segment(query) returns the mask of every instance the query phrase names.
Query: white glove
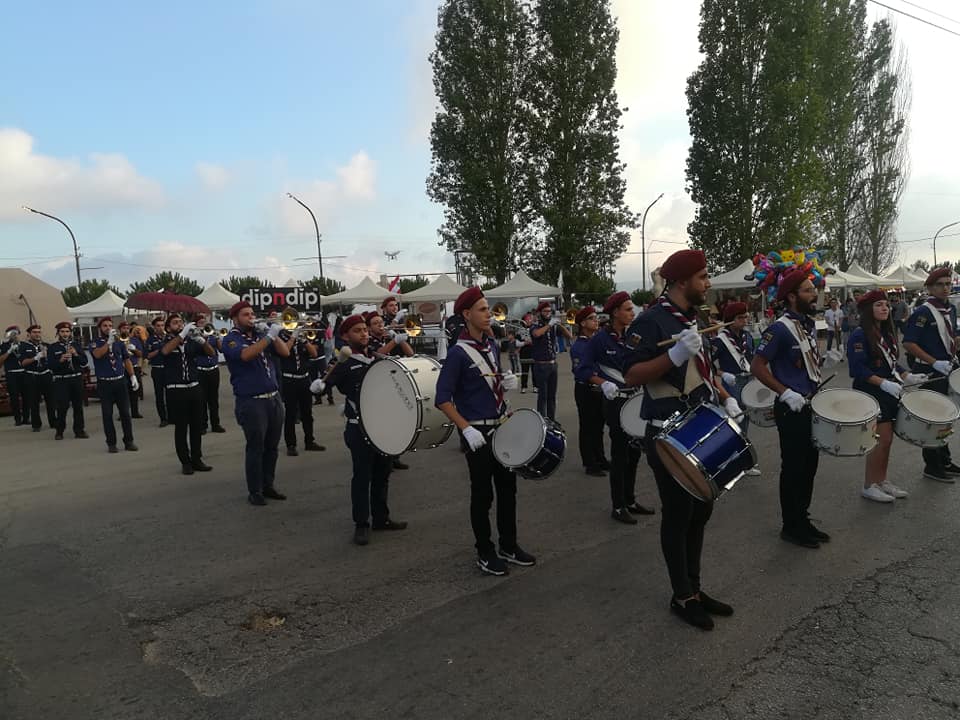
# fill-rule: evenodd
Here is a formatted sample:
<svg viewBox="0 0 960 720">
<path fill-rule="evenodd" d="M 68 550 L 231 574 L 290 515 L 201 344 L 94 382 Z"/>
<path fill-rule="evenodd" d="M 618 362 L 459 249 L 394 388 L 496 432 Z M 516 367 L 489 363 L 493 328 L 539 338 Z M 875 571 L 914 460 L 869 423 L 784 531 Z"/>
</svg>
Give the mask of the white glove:
<svg viewBox="0 0 960 720">
<path fill-rule="evenodd" d="M 950 361 L 946 360 L 939 360 L 934 362 L 932 366 L 935 371 L 942 375 L 949 375 L 952 370 L 952 365 Z"/>
<path fill-rule="evenodd" d="M 736 386 L 736 376 L 733 374 L 728 372 L 724 372 L 721 377 L 723 382 L 727 385 L 732 386 Z"/>
<path fill-rule="evenodd" d="M 612 400 L 616 398 L 620 388 L 614 383 L 610 381 L 605 381 L 599 386 L 603 394 L 608 400 Z"/>
<path fill-rule="evenodd" d="M 467 428 L 463 430 L 463 437 L 472 451 L 475 451 L 487 443 L 483 434 L 479 430 L 469 425 Z"/>
<path fill-rule="evenodd" d="M 724 402 L 724 409 L 730 418 L 737 419 L 743 415 L 743 411 L 735 398 L 729 397 Z"/>
<path fill-rule="evenodd" d="M 197 326 L 192 322 L 185 324 L 179 335 L 182 340 L 186 340 L 190 334 L 193 329 Z"/>
<path fill-rule="evenodd" d="M 552 317 L 549 322 L 549 325 L 552 326 L 558 325 L 560 322 L 559 318 L 556 317 Z"/>
<path fill-rule="evenodd" d="M 900 384 L 890 380 L 884 379 L 880 385 L 880 389 L 896 398 L 900 399 L 902 392 L 902 387 Z"/>
<path fill-rule="evenodd" d="M 512 372 L 504 372 L 501 377 L 501 386 L 506 391 L 516 390 L 519 385 L 519 378 Z"/>
<path fill-rule="evenodd" d="M 272 340 L 276 340 L 279 336 L 283 329 L 281 324 L 273 324 L 269 326 L 267 332 L 267 336 Z"/>
<path fill-rule="evenodd" d="M 139 383 L 135 375 L 130 375 L 130 383 L 131 389 L 135 392 L 139 390 Z"/>
<path fill-rule="evenodd" d="M 208 341 L 207 337 L 202 334 L 199 334 L 192 337 L 191 339 L 196 342 L 200 345 L 205 345 Z"/>
<path fill-rule="evenodd" d="M 393 339 L 397 345 L 407 342 L 408 338 L 407 334 L 403 332 L 398 332 L 394 334 Z"/>
<path fill-rule="evenodd" d="M 326 388 L 325 382 L 321 379 L 316 379 L 310 384 L 309 388 L 311 393 L 317 395 L 323 394 Z"/>
<path fill-rule="evenodd" d="M 398 323 L 403 321 L 406 316 L 408 312 L 406 309 L 402 309 L 394 316 L 394 322 Z"/>
<path fill-rule="evenodd" d="M 780 396 L 780 400 L 786 404 L 793 412 L 798 412 L 805 406 L 805 400 L 802 395 L 791 389 L 787 388 Z"/>
<path fill-rule="evenodd" d="M 673 347 L 667 352 L 675 367 L 679 367 L 699 353 L 702 348 L 702 339 L 696 329 L 689 328 L 682 331 L 680 334 L 673 336 L 677 341 Z"/>
<path fill-rule="evenodd" d="M 117 336 L 117 330 L 112 328 L 109 332 L 108 337 L 109 342 L 112 343 L 114 342 Z"/>
<path fill-rule="evenodd" d="M 926 382 L 929 378 L 929 375 L 925 374 L 921 374 L 907 373 L 904 377 L 905 383 L 910 384 L 914 384 Z"/>
</svg>

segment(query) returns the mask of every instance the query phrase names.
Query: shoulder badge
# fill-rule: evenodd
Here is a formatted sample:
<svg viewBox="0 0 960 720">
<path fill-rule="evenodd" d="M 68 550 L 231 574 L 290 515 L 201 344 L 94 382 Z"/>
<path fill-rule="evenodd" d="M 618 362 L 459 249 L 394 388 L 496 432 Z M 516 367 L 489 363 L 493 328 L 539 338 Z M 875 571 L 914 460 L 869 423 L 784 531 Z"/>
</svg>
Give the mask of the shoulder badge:
<svg viewBox="0 0 960 720">
<path fill-rule="evenodd" d="M 634 349 L 638 346 L 642 339 L 641 335 L 634 333 L 632 333 L 627 340 L 627 345 Z"/>
<path fill-rule="evenodd" d="M 854 343 L 854 351 L 857 352 L 863 352 L 864 348 L 864 347 L 863 343 L 859 342 L 855 342 L 857 343 Z"/>
<path fill-rule="evenodd" d="M 237 345 L 236 341 L 232 340 L 228 342 L 228 346 L 231 348 L 233 348 L 237 346 Z"/>
<path fill-rule="evenodd" d="M 770 342 L 773 338 L 773 334 L 772 330 L 768 330 L 766 331 L 765 331 L 762 337 L 762 341 L 765 342 Z"/>
<path fill-rule="evenodd" d="M 924 313 L 925 314 L 919 314 L 916 320 L 916 327 L 923 327 L 926 325 L 928 316 Z"/>
</svg>

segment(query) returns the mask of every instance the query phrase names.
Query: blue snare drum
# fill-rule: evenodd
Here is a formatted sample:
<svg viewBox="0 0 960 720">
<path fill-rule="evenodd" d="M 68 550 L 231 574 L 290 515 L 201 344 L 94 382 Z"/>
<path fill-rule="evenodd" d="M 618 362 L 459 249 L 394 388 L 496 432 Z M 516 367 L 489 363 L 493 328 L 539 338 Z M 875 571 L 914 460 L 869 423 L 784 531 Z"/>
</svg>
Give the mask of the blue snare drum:
<svg viewBox="0 0 960 720">
<path fill-rule="evenodd" d="M 745 471 L 756 465 L 756 455 L 751 443 L 742 433 L 737 423 L 728 417 L 722 409 L 710 404 L 702 404 L 683 415 L 678 414 L 666 421 L 661 432 L 655 439 L 658 456 L 674 479 L 691 495 L 701 501 L 714 501 L 737 482 Z"/>
<path fill-rule="evenodd" d="M 552 474 L 560 464 L 564 457 L 566 444 L 565 434 L 551 421 L 542 417 L 537 411 L 527 408 L 520 408 L 513 412 L 511 416 L 497 428 L 493 436 L 492 451 L 495 458 L 505 467 L 513 470 L 522 477 L 528 479 L 543 479 Z"/>
</svg>

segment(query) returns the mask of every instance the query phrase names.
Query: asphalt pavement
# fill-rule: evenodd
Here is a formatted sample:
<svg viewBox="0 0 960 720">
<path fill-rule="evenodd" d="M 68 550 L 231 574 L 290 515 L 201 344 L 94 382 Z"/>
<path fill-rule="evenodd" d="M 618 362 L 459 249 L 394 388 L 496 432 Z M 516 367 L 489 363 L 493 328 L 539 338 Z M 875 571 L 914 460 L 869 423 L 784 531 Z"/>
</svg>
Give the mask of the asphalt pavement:
<svg viewBox="0 0 960 720">
<path fill-rule="evenodd" d="M 455 443 L 403 457 L 411 467 L 390 476 L 391 515 L 411 523 L 405 532 L 375 533 L 369 547 L 352 546 L 349 494 L 350 464 L 337 407 L 315 406 L 316 435 L 326 450 L 301 455 L 279 458 L 277 485 L 290 499 L 260 508 L 248 506 L 242 472 L 243 440 L 233 418 L 227 371 L 222 369 L 222 414 L 228 433 L 204 436 L 204 455 L 214 472 L 183 476 L 173 450 L 172 428 L 159 429 L 149 394 L 134 428 L 139 451 L 107 455 L 96 402 L 87 407 L 88 440 L 55 440 L 48 428 L 37 434 L 0 417 L 0 718 L 6 720 L 236 718 L 956 718 L 960 712 L 960 602 L 957 595 L 960 487 L 921 479 L 920 450 L 895 439 L 890 476 L 912 495 L 889 506 L 860 499 L 863 459 L 822 456 L 811 513 L 834 540 L 816 551 L 798 548 L 779 540 L 778 451 L 776 429 L 751 429 L 764 475 L 745 478 L 719 501 L 707 530 L 703 588 L 737 609 L 708 634 L 689 627 L 667 612 L 670 590 L 659 547 L 659 516 L 629 527 L 611 521 L 607 480 L 584 475 L 576 451 L 576 419 L 568 357 L 560 357 L 559 419 L 568 431 L 567 458 L 553 478 L 519 482 L 519 541 L 539 559 L 536 567 L 514 569 L 505 579 L 482 576 L 474 565 L 465 462 Z M 639 501 L 660 507 L 645 460 L 638 475 Z M 514 407 L 535 407 L 536 395 L 512 393 Z M 843 365 L 831 386 L 850 386 Z"/>
</svg>

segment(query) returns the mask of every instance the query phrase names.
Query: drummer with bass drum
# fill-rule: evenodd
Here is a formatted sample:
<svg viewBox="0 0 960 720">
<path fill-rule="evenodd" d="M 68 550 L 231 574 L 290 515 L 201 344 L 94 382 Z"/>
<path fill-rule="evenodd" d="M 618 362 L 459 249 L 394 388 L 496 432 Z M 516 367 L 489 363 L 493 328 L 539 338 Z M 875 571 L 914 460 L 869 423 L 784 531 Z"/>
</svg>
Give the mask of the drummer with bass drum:
<svg viewBox="0 0 960 720">
<path fill-rule="evenodd" d="M 847 351 L 850 375 L 853 380 L 853 389 L 869 394 L 878 402 L 880 413 L 877 422 L 878 444 L 866 457 L 864 483 L 860 494 L 866 499 L 886 504 L 909 494 L 897 486 L 887 478 L 888 465 L 894 425 L 904 384 L 922 383 L 928 376 L 908 373 L 898 362 L 899 348 L 896 330 L 891 317 L 891 310 L 886 295 L 877 289 L 862 295 L 858 302 L 860 325 L 849 335 Z"/>
<path fill-rule="evenodd" d="M 934 379 L 923 388 L 947 395 L 949 391 L 948 376 L 956 366 L 956 331 L 957 311 L 948 301 L 952 285 L 950 268 L 938 267 L 929 273 L 925 283 L 929 296 L 926 301 L 918 306 L 910 316 L 903 335 L 903 345 L 906 352 L 915 359 L 910 366 L 914 372 L 931 374 Z M 953 463 L 948 444 L 935 448 L 923 448 L 922 453 L 924 464 L 923 477 L 945 483 L 954 483 L 956 477 L 960 476 L 960 467 Z"/>
<path fill-rule="evenodd" d="M 498 342 L 490 335 L 491 313 L 488 303 L 479 287 L 471 287 L 460 294 L 454 305 L 454 313 L 464 319 L 464 327 L 455 344 L 450 347 L 437 382 L 435 404 L 458 428 L 466 453 L 471 488 L 470 513 L 479 570 L 498 577 L 508 573 L 507 563 L 530 567 L 536 563 L 536 558 L 522 549 L 517 542 L 516 499 L 516 473 L 497 462 L 492 451 L 493 433 L 506 418 L 505 392 L 516 389 L 519 383 L 513 372 L 502 372 Z M 499 551 L 492 542 L 489 515 L 496 489 Z"/>
<path fill-rule="evenodd" d="M 629 386 L 645 386 L 641 415 L 647 422 L 646 437 L 647 461 L 654 475 L 662 504 L 661 545 L 672 588 L 670 610 L 686 622 L 703 630 L 712 630 L 715 625 L 711 615 L 728 616 L 734 614 L 731 606 L 707 595 L 701 588 L 701 559 L 706 525 L 713 511 L 713 502 L 695 498 L 668 472 L 655 447 L 655 440 L 666 420 L 676 413 L 684 413 L 704 403 L 721 404 L 727 415 L 736 419 L 743 414 L 737 401 L 728 394 L 714 374 L 709 345 L 698 332 L 695 309 L 703 304 L 710 285 L 704 252 L 697 250 L 681 250 L 671 255 L 661 267 L 660 273 L 666 283 L 665 293 L 634 321 L 626 332 L 626 342 L 633 350 L 625 366 L 625 379 Z"/>
</svg>

